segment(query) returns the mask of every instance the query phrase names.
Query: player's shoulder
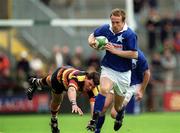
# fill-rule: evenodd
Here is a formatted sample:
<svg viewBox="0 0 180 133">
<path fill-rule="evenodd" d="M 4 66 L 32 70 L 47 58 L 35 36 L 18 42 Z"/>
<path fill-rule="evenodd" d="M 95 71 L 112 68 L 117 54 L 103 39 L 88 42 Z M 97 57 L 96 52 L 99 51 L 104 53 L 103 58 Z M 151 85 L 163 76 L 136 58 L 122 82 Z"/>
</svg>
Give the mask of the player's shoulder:
<svg viewBox="0 0 180 133">
<path fill-rule="evenodd" d="M 136 37 L 137 36 L 135 32 L 129 27 L 128 26 L 127 30 L 125 30 L 123 34 L 127 37 L 132 37 L 132 36 Z"/>
</svg>

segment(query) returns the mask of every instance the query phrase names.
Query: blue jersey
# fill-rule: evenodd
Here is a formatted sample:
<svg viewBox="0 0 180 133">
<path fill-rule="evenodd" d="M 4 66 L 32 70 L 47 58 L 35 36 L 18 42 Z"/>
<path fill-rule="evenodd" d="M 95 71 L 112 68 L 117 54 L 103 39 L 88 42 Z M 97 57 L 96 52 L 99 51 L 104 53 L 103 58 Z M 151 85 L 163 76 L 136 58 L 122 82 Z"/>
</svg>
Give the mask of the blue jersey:
<svg viewBox="0 0 180 133">
<path fill-rule="evenodd" d="M 116 34 L 112 31 L 111 26 L 110 27 L 109 23 L 98 28 L 94 31 L 94 35 L 95 37 L 100 36 L 105 36 L 108 40 L 111 43 L 117 48 L 120 50 L 122 50 L 127 51 L 125 50 L 137 51 L 137 37 L 135 33 L 125 24 L 123 28 L 123 30 Z M 106 51 L 106 53 L 102 60 L 101 65 L 107 67 L 108 67 L 116 71 L 123 72 L 127 72 L 125 71 L 131 70 L 132 64 L 132 63 L 131 59 L 125 58 L 123 58 L 108 51 Z"/>
<path fill-rule="evenodd" d="M 142 83 L 144 75 L 144 72 L 149 69 L 147 61 L 142 51 L 138 50 L 138 59 L 136 60 L 137 59 L 132 59 L 132 69 L 131 80 L 131 84 L 129 85 L 134 85 Z"/>
</svg>

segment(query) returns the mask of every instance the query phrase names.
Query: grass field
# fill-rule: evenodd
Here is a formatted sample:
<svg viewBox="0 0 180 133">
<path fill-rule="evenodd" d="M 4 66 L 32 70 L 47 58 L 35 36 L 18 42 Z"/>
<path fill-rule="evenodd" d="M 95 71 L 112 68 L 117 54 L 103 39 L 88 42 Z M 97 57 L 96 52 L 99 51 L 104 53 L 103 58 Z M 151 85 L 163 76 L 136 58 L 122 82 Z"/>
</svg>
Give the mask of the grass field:
<svg viewBox="0 0 180 133">
<path fill-rule="evenodd" d="M 125 119 L 124 120 L 123 126 L 118 133 L 180 133 L 180 112 L 175 112 L 177 113 L 148 113 L 137 115 L 126 115 Z M 46 115 L 0 115 L 0 133 L 50 133 L 50 127 L 49 125 L 50 115 L 44 114 Z M 90 115 L 79 116 L 77 115 L 59 115 L 59 125 L 61 129 L 61 133 L 89 133 L 85 128 L 90 118 Z M 102 133 L 114 133 L 113 128 L 113 124 L 114 120 L 111 119 L 109 115 L 107 115 L 105 123 L 103 129 L 102 128 Z"/>
</svg>

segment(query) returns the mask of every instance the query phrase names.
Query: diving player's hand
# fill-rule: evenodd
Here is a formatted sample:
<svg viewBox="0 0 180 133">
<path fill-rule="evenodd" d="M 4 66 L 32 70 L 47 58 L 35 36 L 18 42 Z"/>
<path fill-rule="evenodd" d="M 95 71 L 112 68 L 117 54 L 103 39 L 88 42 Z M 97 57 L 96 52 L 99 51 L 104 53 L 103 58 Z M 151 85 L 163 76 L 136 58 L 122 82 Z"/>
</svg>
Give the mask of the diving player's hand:
<svg viewBox="0 0 180 133">
<path fill-rule="evenodd" d="M 81 109 L 76 105 L 72 105 L 72 113 L 78 113 L 79 115 L 83 115 L 83 113 Z"/>
</svg>

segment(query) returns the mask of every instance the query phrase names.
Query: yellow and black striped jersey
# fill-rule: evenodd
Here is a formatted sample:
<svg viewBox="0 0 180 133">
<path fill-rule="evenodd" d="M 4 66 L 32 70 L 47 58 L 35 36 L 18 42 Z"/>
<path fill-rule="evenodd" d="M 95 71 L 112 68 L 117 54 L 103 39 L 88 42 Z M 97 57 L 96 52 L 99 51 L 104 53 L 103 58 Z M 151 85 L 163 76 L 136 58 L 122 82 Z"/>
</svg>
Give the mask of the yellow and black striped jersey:
<svg viewBox="0 0 180 133">
<path fill-rule="evenodd" d="M 76 90 L 81 91 L 82 91 L 84 85 L 84 81 L 87 73 L 85 71 L 81 71 L 72 67 L 66 67 L 68 66 L 64 67 L 63 67 L 58 70 L 57 75 L 57 79 L 59 82 L 60 83 L 64 86 L 65 90 L 66 90 L 71 86 L 73 86 Z"/>
<path fill-rule="evenodd" d="M 88 72 L 82 71 L 81 71 L 70 66 L 65 66 L 58 69 L 52 74 L 51 79 L 52 90 L 56 93 L 62 93 L 63 91 L 67 91 L 69 87 L 73 86 L 76 90 L 77 91 L 84 93 L 88 93 L 87 94 L 90 100 L 90 102 L 93 102 L 95 97 L 99 92 L 99 86 L 98 86 L 91 90 L 86 92 L 84 91 L 83 90 L 85 80 L 87 73 Z"/>
<path fill-rule="evenodd" d="M 92 90 L 87 92 L 87 94 L 89 98 L 90 102 L 95 102 L 95 97 L 98 95 L 100 88 L 99 84 L 98 86 L 93 89 Z"/>
</svg>

